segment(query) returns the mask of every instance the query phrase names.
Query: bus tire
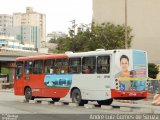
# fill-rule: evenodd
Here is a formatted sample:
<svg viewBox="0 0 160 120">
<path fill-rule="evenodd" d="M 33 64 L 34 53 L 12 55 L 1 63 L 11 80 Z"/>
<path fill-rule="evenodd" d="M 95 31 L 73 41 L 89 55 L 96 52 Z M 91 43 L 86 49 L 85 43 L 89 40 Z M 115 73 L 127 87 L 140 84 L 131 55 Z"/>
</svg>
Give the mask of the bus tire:
<svg viewBox="0 0 160 120">
<path fill-rule="evenodd" d="M 88 101 L 86 100 L 82 100 L 82 98 L 81 93 L 79 89 L 74 89 L 72 92 L 71 96 L 72 98 L 72 102 L 75 103 L 76 103 L 81 106 L 88 103 Z"/>
<path fill-rule="evenodd" d="M 98 101 L 96 102 L 100 105 L 108 105 L 112 104 L 113 100 L 113 98 L 110 98 L 110 99 Z"/>
<path fill-rule="evenodd" d="M 29 101 L 30 100 L 34 100 L 34 97 L 32 95 L 32 91 L 30 87 L 27 87 L 25 90 L 25 98 L 28 103 Z"/>
<path fill-rule="evenodd" d="M 59 98 L 52 98 L 51 97 L 52 101 L 57 102 L 61 99 Z"/>
</svg>

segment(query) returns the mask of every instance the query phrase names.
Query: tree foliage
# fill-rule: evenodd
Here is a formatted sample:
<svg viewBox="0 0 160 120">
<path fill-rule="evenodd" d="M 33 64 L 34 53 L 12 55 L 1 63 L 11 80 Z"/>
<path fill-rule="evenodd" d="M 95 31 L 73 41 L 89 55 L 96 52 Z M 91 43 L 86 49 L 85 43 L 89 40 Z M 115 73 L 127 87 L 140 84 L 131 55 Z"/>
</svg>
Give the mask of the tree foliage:
<svg viewBox="0 0 160 120">
<path fill-rule="evenodd" d="M 153 63 L 149 63 L 148 66 L 148 73 L 149 77 L 155 79 L 158 73 L 158 69 L 156 65 Z"/>
<path fill-rule="evenodd" d="M 77 30 L 75 23 L 69 30 L 69 37 L 63 38 L 61 38 L 58 42 L 57 52 L 71 51 L 75 52 L 84 51 L 90 51 L 101 48 L 108 50 L 113 49 L 124 49 L 125 47 L 125 26 L 123 25 L 117 25 L 110 23 L 104 23 L 100 25 L 92 23 L 93 24 L 89 25 L 83 24 L 77 27 Z M 127 43 L 129 48 L 131 45 L 131 41 L 133 37 L 131 34 L 132 29 L 129 27 L 127 27 L 128 31 L 128 39 Z M 75 35 L 75 31 L 77 32 Z"/>
<path fill-rule="evenodd" d="M 58 41 L 55 39 L 51 38 L 49 41 L 49 43 L 56 43 Z"/>
<path fill-rule="evenodd" d="M 7 68 L 2 68 L 1 71 L 2 74 L 9 74 L 9 69 Z"/>
</svg>

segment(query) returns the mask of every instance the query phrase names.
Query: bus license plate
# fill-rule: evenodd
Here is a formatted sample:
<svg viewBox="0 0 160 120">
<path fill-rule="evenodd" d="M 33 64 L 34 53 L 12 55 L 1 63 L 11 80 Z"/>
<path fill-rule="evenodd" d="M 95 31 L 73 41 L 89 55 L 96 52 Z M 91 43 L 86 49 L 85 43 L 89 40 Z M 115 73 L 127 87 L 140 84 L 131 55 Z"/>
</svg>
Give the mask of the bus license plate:
<svg viewBox="0 0 160 120">
<path fill-rule="evenodd" d="M 129 92 L 129 96 L 136 96 L 136 93 L 135 92 L 131 92 L 130 94 Z"/>
</svg>

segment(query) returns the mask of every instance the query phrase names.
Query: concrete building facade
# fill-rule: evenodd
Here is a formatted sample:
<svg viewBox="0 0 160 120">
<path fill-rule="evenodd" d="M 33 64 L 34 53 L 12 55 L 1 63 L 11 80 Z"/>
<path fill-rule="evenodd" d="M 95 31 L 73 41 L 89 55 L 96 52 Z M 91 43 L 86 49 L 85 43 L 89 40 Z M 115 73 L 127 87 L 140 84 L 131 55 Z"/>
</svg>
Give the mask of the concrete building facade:
<svg viewBox="0 0 160 120">
<path fill-rule="evenodd" d="M 0 35 L 6 35 L 7 29 L 7 27 L 12 27 L 13 25 L 13 16 L 12 15 L 4 14 L 0 14 Z"/>
<path fill-rule="evenodd" d="M 132 49 L 139 49 L 147 51 L 148 53 L 149 62 L 160 63 L 160 47 L 159 49 L 160 43 L 160 13 L 159 15 L 160 7 L 160 0 L 127 0 L 127 20 L 128 26 L 129 26 L 133 29 L 132 33 L 134 37 L 132 43 Z M 93 0 L 93 21 L 96 23 L 111 22 L 115 24 L 125 24 L 125 0 Z"/>
<path fill-rule="evenodd" d="M 40 49 L 42 46 L 41 44 L 45 42 L 46 42 L 46 15 L 44 14 L 38 13 L 33 11 L 33 8 L 29 7 L 26 8 L 26 13 L 14 13 L 13 16 L 13 28 L 8 28 L 8 34 L 12 35 L 13 36 L 17 39 L 23 43 L 30 44 L 34 44 L 35 48 L 36 48 Z"/>
</svg>

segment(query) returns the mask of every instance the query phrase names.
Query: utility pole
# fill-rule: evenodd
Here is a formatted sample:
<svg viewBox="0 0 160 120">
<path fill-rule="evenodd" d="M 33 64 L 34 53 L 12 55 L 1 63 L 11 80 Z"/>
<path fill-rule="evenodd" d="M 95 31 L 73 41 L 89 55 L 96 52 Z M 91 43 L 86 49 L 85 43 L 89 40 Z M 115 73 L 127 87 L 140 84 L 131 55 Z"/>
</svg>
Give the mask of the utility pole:
<svg viewBox="0 0 160 120">
<path fill-rule="evenodd" d="M 127 0 L 125 0 L 125 49 L 129 48 L 128 47 L 127 40 L 128 42 L 127 31 Z"/>
</svg>

